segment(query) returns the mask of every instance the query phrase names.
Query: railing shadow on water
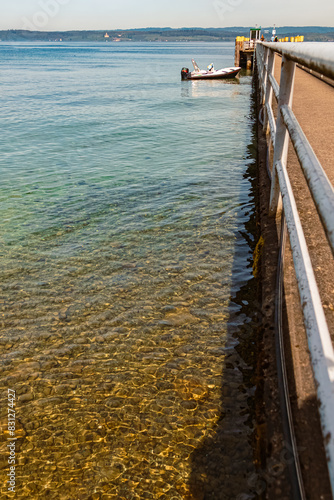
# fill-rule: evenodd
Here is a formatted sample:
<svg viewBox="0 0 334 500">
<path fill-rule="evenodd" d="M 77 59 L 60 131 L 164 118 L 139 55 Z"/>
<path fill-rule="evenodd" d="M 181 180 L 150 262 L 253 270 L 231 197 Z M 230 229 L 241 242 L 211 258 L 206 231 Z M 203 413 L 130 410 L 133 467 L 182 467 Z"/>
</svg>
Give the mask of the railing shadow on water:
<svg viewBox="0 0 334 500">
<path fill-rule="evenodd" d="M 236 234 L 236 242 L 232 273 L 232 280 L 227 329 L 226 352 L 222 367 L 221 410 L 217 424 L 212 434 L 205 438 L 191 455 L 191 473 L 189 483 L 189 499 L 198 500 L 244 500 L 261 498 L 266 486 L 257 473 L 255 463 L 262 461 L 257 456 L 256 429 L 257 349 L 261 326 L 261 314 L 258 289 L 259 283 L 253 274 L 253 266 L 252 257 L 256 244 L 255 182 L 256 166 L 255 123 L 253 123 L 253 139 L 248 147 L 247 158 L 252 160 L 242 177 L 250 182 L 250 200 L 253 204 L 254 209 L 246 213 L 245 222 L 240 222 Z"/>
</svg>

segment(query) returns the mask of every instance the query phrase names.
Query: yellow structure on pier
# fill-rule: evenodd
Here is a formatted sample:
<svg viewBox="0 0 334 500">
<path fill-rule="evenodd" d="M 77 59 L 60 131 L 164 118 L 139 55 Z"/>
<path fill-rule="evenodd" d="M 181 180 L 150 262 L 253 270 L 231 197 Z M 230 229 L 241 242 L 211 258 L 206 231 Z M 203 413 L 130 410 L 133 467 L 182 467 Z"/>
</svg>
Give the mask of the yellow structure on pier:
<svg viewBox="0 0 334 500">
<path fill-rule="evenodd" d="M 304 36 L 298 36 L 294 37 L 291 37 L 289 41 L 289 37 L 282 38 L 277 41 L 282 42 L 303 42 L 304 40 Z"/>
<path fill-rule="evenodd" d="M 251 28 L 249 37 L 237 36 L 235 42 L 235 66 L 247 67 L 247 69 L 251 69 L 253 61 L 253 57 L 256 43 L 261 40 L 261 28 Z M 278 39 L 278 42 L 304 42 L 304 36 L 297 36 L 295 37 L 286 37 Z M 277 33 L 274 30 L 273 33 Z"/>
<path fill-rule="evenodd" d="M 256 42 L 260 40 L 261 34 L 261 28 L 256 27 L 250 29 L 250 36 L 248 37 L 240 36 L 236 37 L 235 48 L 235 66 L 245 67 L 250 70 L 252 66 L 255 46 Z"/>
</svg>

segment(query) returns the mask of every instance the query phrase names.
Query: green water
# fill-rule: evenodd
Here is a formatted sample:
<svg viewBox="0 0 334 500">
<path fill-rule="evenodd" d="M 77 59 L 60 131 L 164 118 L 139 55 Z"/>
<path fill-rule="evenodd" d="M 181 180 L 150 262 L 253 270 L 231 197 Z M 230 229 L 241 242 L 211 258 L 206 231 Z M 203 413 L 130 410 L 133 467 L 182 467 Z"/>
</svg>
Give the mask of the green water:
<svg viewBox="0 0 334 500">
<path fill-rule="evenodd" d="M 7 495 L 7 388 L 16 390 L 17 498 L 94 499 L 255 499 L 249 479 L 254 471 L 252 437 L 254 428 L 253 401 L 252 329 L 244 327 L 252 320 L 252 235 L 249 230 L 254 209 L 251 170 L 254 161 L 250 152 L 252 133 L 250 76 L 242 75 L 238 81 L 180 82 L 180 70 L 194 56 L 201 67 L 214 60 L 216 68 L 233 64 L 233 44 L 151 44 L 0 44 L 1 84 L 0 193 L 0 287 L 1 363 L 2 495 Z"/>
</svg>

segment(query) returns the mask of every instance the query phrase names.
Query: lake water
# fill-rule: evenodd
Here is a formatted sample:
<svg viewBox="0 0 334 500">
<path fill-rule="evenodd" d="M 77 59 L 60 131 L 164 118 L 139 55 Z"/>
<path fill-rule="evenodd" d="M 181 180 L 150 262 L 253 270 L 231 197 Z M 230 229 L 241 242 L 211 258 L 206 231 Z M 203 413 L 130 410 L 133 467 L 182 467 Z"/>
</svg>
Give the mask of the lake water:
<svg viewBox="0 0 334 500">
<path fill-rule="evenodd" d="M 252 327 L 255 292 L 252 269 L 254 201 L 252 185 L 253 181 L 251 77 L 244 73 L 234 81 L 181 82 L 181 66 L 190 66 L 193 56 L 201 68 L 214 61 L 216 68 L 234 65 L 234 44 L 228 43 L 1 44 L 0 49 L 0 207 L 0 289 L 2 433 L 1 490 L 5 495 L 8 467 L 6 451 L 7 389 L 16 390 L 16 498 L 65 499 L 251 499 L 254 470 L 254 334 Z"/>
</svg>

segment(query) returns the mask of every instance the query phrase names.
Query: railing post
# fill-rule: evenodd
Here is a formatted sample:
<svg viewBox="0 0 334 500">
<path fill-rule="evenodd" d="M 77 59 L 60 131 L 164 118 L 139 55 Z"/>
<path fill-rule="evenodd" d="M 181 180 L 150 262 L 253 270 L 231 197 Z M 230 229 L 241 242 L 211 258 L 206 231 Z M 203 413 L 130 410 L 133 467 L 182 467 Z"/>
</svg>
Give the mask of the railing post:
<svg viewBox="0 0 334 500">
<path fill-rule="evenodd" d="M 272 176 L 270 199 L 269 214 L 275 217 L 277 211 L 281 211 L 282 201 L 281 203 L 280 189 L 276 169 L 276 165 L 280 160 L 285 167 L 286 165 L 288 150 L 289 136 L 280 111 L 281 106 L 284 105 L 292 106 L 293 92 L 295 73 L 295 62 L 294 62 L 283 55 L 281 69 L 280 87 L 276 125 L 276 131 Z"/>
<path fill-rule="evenodd" d="M 262 47 L 264 51 L 263 60 L 262 74 L 261 81 L 262 79 L 261 94 L 261 104 L 263 105 L 265 101 L 266 90 L 268 82 L 267 75 L 266 67 L 268 60 L 268 55 L 269 49 L 265 47 L 262 46 Z"/>
<path fill-rule="evenodd" d="M 261 44 L 256 44 L 256 51 L 257 69 L 257 73 L 259 85 L 260 90 L 261 88 L 261 66 L 262 56 L 262 52 L 263 46 L 262 48 Z"/>
<path fill-rule="evenodd" d="M 268 127 L 269 123 L 267 110 L 266 109 L 268 104 L 271 109 L 272 107 L 273 90 L 272 86 L 269 81 L 269 75 L 273 76 L 274 72 L 275 54 L 276 53 L 272 50 L 268 49 L 269 52 L 268 59 L 267 84 L 266 88 L 265 103 L 265 107 L 264 120 L 263 129 L 266 135 L 268 132 Z"/>
</svg>

